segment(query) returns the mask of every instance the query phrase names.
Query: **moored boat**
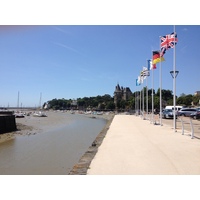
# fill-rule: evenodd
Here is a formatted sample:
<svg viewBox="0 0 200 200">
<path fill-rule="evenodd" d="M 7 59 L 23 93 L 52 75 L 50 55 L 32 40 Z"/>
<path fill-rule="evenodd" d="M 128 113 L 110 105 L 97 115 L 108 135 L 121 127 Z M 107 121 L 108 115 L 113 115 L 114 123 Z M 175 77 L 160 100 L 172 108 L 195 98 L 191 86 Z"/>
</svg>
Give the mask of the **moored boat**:
<svg viewBox="0 0 200 200">
<path fill-rule="evenodd" d="M 36 112 L 32 115 L 35 117 L 46 117 L 48 116 L 44 113 L 40 111 L 38 112 Z"/>
</svg>

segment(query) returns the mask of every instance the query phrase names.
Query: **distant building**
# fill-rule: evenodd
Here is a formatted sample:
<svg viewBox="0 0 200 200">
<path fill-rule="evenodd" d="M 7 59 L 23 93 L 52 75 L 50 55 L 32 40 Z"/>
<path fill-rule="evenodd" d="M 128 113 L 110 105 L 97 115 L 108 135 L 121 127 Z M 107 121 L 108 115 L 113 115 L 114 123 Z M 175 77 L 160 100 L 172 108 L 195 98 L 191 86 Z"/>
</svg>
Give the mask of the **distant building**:
<svg viewBox="0 0 200 200">
<path fill-rule="evenodd" d="M 114 103 L 117 108 L 117 103 L 122 100 L 126 101 L 129 100 L 132 94 L 132 93 L 129 87 L 125 87 L 125 88 L 119 86 L 119 84 L 117 84 L 116 88 L 115 86 L 114 97 Z"/>
<path fill-rule="evenodd" d="M 200 91 L 197 91 L 193 94 L 196 96 L 200 96 Z"/>
</svg>

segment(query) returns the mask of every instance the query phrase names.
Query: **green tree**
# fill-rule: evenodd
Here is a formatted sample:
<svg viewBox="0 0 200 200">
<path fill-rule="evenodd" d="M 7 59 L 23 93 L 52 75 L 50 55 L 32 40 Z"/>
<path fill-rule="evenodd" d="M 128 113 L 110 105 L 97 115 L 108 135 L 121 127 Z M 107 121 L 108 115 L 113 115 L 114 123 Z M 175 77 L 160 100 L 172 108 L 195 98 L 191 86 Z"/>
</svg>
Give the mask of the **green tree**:
<svg viewBox="0 0 200 200">
<path fill-rule="evenodd" d="M 178 98 L 176 102 L 178 105 L 185 105 L 185 96 L 182 96 L 178 97 Z"/>
<path fill-rule="evenodd" d="M 193 98 L 194 97 L 190 94 L 191 95 L 186 95 L 185 98 L 185 105 L 187 106 L 191 106 Z"/>
<path fill-rule="evenodd" d="M 160 100 L 159 96 L 155 95 L 154 98 L 154 108 L 158 110 L 160 110 Z"/>
<path fill-rule="evenodd" d="M 200 101 L 200 96 L 198 95 L 194 95 L 192 98 L 193 104 L 196 106 L 198 106 Z"/>
<path fill-rule="evenodd" d="M 78 106 L 83 107 L 85 107 L 86 103 L 84 99 L 78 98 L 77 100 Z"/>
<path fill-rule="evenodd" d="M 189 106 L 191 106 L 193 100 L 193 96 L 190 94 L 185 96 L 180 96 L 177 100 L 177 104 L 182 105 L 184 105 L 188 107 Z"/>
<path fill-rule="evenodd" d="M 105 108 L 108 110 L 114 110 L 115 109 L 115 105 L 113 101 L 109 101 L 109 103 L 108 101 Z"/>
<path fill-rule="evenodd" d="M 173 99 L 172 91 L 171 90 L 167 90 L 163 89 L 161 90 L 162 94 L 162 100 L 169 101 L 167 100 Z M 158 96 L 159 98 L 160 94 L 160 87 L 157 91 L 156 96 Z"/>
</svg>

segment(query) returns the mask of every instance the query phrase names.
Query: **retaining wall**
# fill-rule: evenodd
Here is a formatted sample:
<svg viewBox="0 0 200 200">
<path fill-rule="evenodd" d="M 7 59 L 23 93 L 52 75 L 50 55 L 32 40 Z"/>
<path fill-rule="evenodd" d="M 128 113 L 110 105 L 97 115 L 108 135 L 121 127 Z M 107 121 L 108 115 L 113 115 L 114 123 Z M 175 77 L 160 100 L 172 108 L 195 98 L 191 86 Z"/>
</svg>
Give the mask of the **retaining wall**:
<svg viewBox="0 0 200 200">
<path fill-rule="evenodd" d="M 0 116 L 0 134 L 7 133 L 7 132 L 16 131 L 17 127 L 16 129 L 16 124 L 15 115 L 9 114 L 8 113 L 4 114 L 1 113 Z"/>
</svg>

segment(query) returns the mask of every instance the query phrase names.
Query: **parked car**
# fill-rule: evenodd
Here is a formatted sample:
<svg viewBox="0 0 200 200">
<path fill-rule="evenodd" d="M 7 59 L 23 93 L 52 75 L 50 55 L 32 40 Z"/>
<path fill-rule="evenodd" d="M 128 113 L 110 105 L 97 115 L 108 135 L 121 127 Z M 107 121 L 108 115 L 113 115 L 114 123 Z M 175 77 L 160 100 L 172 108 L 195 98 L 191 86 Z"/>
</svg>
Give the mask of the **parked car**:
<svg viewBox="0 0 200 200">
<path fill-rule="evenodd" d="M 191 117 L 189 116 L 197 111 L 197 109 L 195 108 L 182 108 L 182 109 L 178 111 L 178 116 L 184 116 Z"/>
<path fill-rule="evenodd" d="M 173 115 L 174 111 L 171 109 L 164 109 L 162 113 L 162 118 L 166 119 L 166 118 L 170 119 L 168 118 L 173 118 L 174 117 L 174 113 Z M 176 117 L 177 119 L 177 114 Z"/>
<path fill-rule="evenodd" d="M 200 109 L 195 112 L 191 114 L 190 115 L 191 118 L 196 119 L 200 119 Z"/>
<path fill-rule="evenodd" d="M 184 107 L 182 106 L 175 106 L 175 110 L 178 111 Z M 170 109 L 174 110 L 174 106 L 166 106 L 165 109 Z"/>
</svg>

